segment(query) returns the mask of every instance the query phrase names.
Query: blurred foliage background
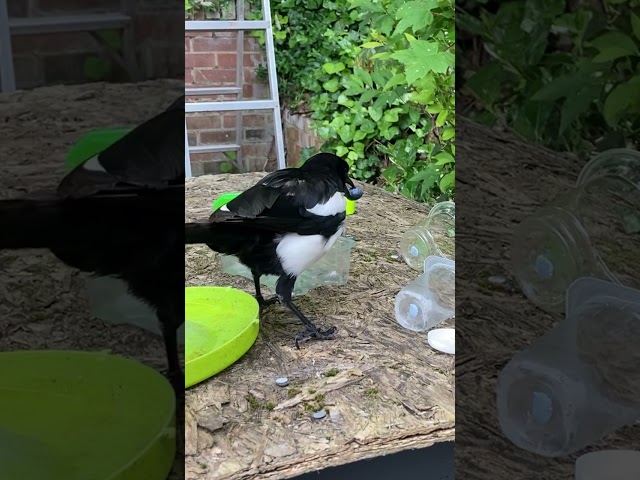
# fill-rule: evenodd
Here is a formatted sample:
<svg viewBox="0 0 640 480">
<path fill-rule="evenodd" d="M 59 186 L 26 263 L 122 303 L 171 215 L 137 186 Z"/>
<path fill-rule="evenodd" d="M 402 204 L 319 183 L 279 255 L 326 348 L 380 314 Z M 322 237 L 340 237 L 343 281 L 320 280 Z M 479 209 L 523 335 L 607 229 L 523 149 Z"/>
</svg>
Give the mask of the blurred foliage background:
<svg viewBox="0 0 640 480">
<path fill-rule="evenodd" d="M 464 73 L 458 80 L 458 112 L 486 125 L 507 127 L 526 141 L 540 143 L 559 151 L 571 151 L 585 158 L 596 151 L 619 147 L 638 149 L 640 122 L 640 0 L 519 0 L 503 2 L 484 0 L 459 0 L 456 11 L 458 32 L 456 47 L 458 66 Z"/>
</svg>

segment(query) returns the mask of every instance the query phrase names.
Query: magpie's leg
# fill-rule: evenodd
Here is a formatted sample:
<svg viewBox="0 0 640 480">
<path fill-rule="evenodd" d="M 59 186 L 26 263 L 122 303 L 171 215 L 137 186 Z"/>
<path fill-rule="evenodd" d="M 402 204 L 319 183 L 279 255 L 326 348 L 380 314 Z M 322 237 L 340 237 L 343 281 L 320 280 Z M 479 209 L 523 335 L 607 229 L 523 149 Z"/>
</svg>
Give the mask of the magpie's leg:
<svg viewBox="0 0 640 480">
<path fill-rule="evenodd" d="M 158 318 L 161 324 L 166 351 L 168 366 L 168 371 L 167 376 L 173 388 L 176 399 L 176 413 L 175 417 L 176 435 L 176 447 L 178 451 L 184 452 L 184 410 L 185 406 L 184 399 L 185 385 L 184 374 L 180 365 L 178 349 L 176 321 L 166 314 L 158 312 Z"/>
<path fill-rule="evenodd" d="M 276 296 L 266 300 L 262 297 L 260 281 L 261 275 L 253 269 L 252 274 L 256 293 L 255 297 L 261 309 L 269 306 L 274 304 L 278 302 L 278 297 Z"/>
<path fill-rule="evenodd" d="M 158 317 L 161 324 L 167 357 L 168 367 L 168 378 L 174 389 L 176 397 L 182 399 L 184 395 L 184 375 L 181 368 L 179 360 L 177 336 L 177 331 L 171 318 L 164 314 L 158 313 Z"/>
<path fill-rule="evenodd" d="M 286 275 L 282 275 L 278 280 L 276 286 L 276 290 L 279 300 L 299 318 L 305 326 L 305 330 L 298 333 L 295 338 L 295 346 L 299 349 L 299 343 L 314 338 L 322 340 L 331 340 L 336 338 L 337 327 L 334 326 L 326 330 L 321 330 L 304 315 L 292 301 L 292 294 L 296 279 L 297 278 Z"/>
</svg>

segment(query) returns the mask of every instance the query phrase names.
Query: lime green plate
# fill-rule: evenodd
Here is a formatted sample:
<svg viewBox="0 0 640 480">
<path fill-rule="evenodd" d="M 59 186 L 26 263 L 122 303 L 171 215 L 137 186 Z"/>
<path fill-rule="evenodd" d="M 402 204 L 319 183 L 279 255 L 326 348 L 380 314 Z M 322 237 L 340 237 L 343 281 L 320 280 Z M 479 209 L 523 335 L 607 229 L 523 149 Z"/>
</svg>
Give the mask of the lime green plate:
<svg viewBox="0 0 640 480">
<path fill-rule="evenodd" d="M 65 163 L 67 170 L 73 170 L 77 165 L 101 152 L 131 131 L 131 128 L 113 128 L 109 129 L 102 129 L 90 131 L 79 139 L 68 152 Z"/>
<path fill-rule="evenodd" d="M 229 287 L 185 287 L 185 388 L 192 386 L 218 373 L 233 364 L 249 350 L 257 338 L 259 327 L 259 306 L 254 297 L 243 291 Z"/>
<path fill-rule="evenodd" d="M 0 353 L 0 478 L 27 480 L 165 480 L 171 468 L 175 454 L 175 398 L 172 387 L 161 374 L 138 362 L 106 353 L 71 351 L 21 351 Z"/>
</svg>

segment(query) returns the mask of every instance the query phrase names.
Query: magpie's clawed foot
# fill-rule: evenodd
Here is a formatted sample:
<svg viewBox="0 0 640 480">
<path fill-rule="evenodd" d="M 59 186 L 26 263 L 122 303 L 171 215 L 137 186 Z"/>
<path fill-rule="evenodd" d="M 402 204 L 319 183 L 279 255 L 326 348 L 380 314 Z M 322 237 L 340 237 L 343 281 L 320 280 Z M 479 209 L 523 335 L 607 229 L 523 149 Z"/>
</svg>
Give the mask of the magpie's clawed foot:
<svg viewBox="0 0 640 480">
<path fill-rule="evenodd" d="M 255 297 L 258 302 L 260 309 L 266 308 L 279 302 L 278 296 L 274 296 L 265 300 L 262 296 L 257 296 Z"/>
<path fill-rule="evenodd" d="M 295 344 L 297 349 L 299 349 L 299 342 L 305 342 L 313 338 L 321 340 L 332 340 L 336 338 L 337 327 L 334 326 L 326 330 L 322 330 L 315 326 L 316 325 L 311 324 L 306 327 L 306 329 L 298 333 L 295 338 Z"/>
</svg>

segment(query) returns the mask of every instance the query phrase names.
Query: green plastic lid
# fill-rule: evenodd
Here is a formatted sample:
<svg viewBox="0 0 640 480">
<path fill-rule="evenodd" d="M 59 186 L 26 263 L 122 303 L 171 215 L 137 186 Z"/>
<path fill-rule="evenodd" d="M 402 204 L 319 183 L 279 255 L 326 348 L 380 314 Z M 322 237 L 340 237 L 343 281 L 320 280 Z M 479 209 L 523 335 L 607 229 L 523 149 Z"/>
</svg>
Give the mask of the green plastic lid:
<svg viewBox="0 0 640 480">
<path fill-rule="evenodd" d="M 221 195 L 216 199 L 212 205 L 212 211 L 216 211 L 217 210 L 221 207 L 225 205 L 238 196 L 242 192 L 228 192 L 230 193 L 225 193 Z"/>
<path fill-rule="evenodd" d="M 68 153 L 65 161 L 65 165 L 68 171 L 71 171 L 84 161 L 98 154 L 120 139 L 132 130 L 131 128 L 113 128 L 111 129 L 101 129 L 90 131 L 79 139 L 71 148 Z"/>
</svg>

